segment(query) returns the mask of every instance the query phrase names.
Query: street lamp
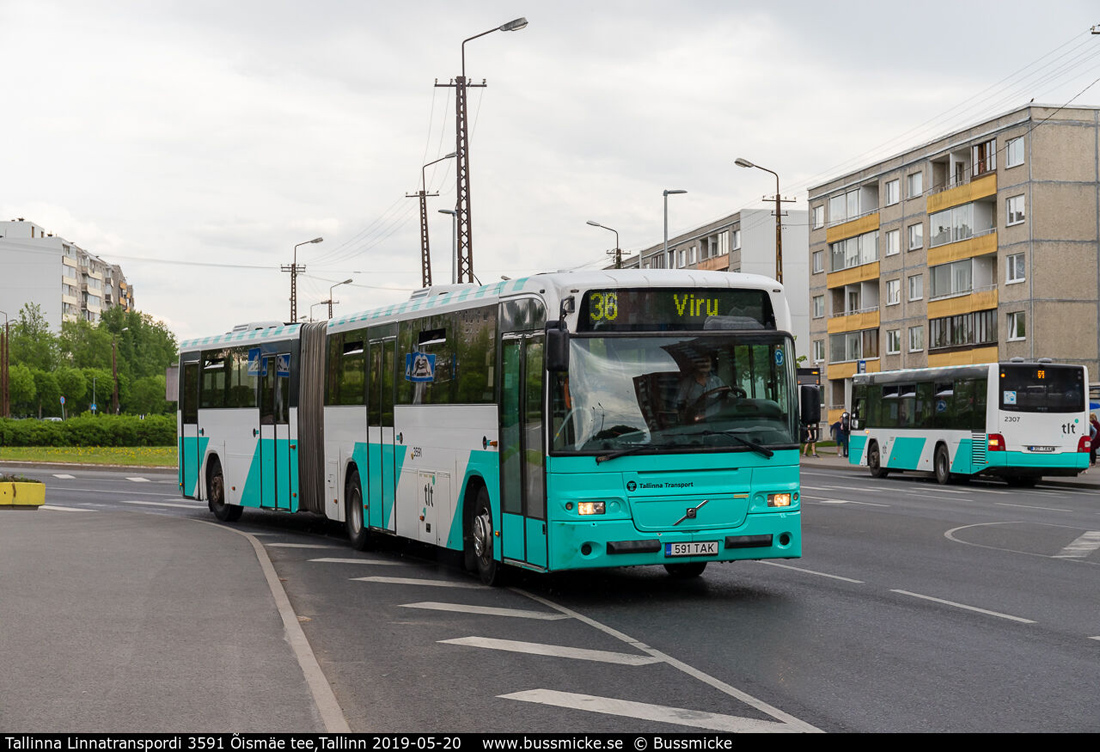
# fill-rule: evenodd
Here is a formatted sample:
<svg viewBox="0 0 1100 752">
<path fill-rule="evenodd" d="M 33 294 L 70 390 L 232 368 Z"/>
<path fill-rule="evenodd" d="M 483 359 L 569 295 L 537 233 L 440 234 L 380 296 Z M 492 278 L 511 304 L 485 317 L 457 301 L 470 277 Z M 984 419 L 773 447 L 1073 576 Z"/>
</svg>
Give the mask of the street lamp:
<svg viewBox="0 0 1100 752">
<path fill-rule="evenodd" d="M 10 333 L 8 316 L 6 312 L 0 311 L 4 316 L 5 320 L 3 333 L 0 337 L 0 417 L 10 417 L 9 357 L 9 347 Z"/>
<path fill-rule="evenodd" d="M 333 316 L 333 291 L 335 287 L 352 283 L 354 279 L 350 278 L 329 287 L 330 289 L 330 294 L 329 298 L 326 302 L 328 303 L 328 319 L 331 320 Z"/>
<path fill-rule="evenodd" d="M 296 262 L 296 256 L 297 248 L 302 245 L 319 243 L 323 241 L 323 237 L 318 237 L 309 241 L 305 241 L 294 246 L 294 250 L 293 261 L 291 265 L 282 265 L 281 270 L 285 272 L 289 272 L 291 276 L 291 293 L 290 297 L 291 309 L 291 322 L 297 322 L 297 309 L 296 278 L 299 271 L 305 272 L 305 266 L 299 267 Z"/>
<path fill-rule="evenodd" d="M 782 236 L 781 201 L 779 177 L 777 173 L 769 169 L 756 164 L 746 159 L 740 157 L 735 160 L 735 164 L 740 167 L 760 169 L 775 176 L 776 180 L 775 208 L 776 226 L 775 256 L 776 260 L 776 280 L 781 283 L 782 281 Z"/>
<path fill-rule="evenodd" d="M 458 249 L 457 241 L 458 231 L 458 212 L 455 210 L 438 210 L 440 213 L 452 216 L 452 267 L 451 284 L 457 284 L 458 255 L 457 257 Z"/>
<path fill-rule="evenodd" d="M 465 43 L 496 31 L 514 31 L 526 28 L 528 21 L 522 17 L 463 40 L 461 47 L 462 74 L 455 80 L 456 96 L 456 180 L 457 186 L 456 205 L 458 229 L 457 280 L 461 282 L 473 282 L 473 255 L 468 146 L 467 101 L 466 97 L 468 85 L 465 73 Z"/>
<path fill-rule="evenodd" d="M 613 255 L 615 259 L 615 269 L 622 269 L 622 253 L 619 244 L 619 234 L 617 230 L 603 225 L 594 221 L 589 220 L 586 224 L 596 227 L 611 231 L 615 234 L 615 247 L 614 251 L 608 253 Z"/>
<path fill-rule="evenodd" d="M 683 194 L 688 192 L 686 190 L 678 189 L 667 189 L 663 191 L 664 201 L 664 254 L 668 268 L 671 268 L 672 264 L 668 256 L 668 196 L 675 194 Z"/>
<path fill-rule="evenodd" d="M 432 283 L 426 203 L 426 168 L 444 160 L 454 158 L 458 152 L 453 152 L 428 163 L 422 167 L 422 182 L 420 191 L 416 194 L 419 198 L 420 208 L 421 239 L 422 251 L 422 286 L 427 289 Z M 438 196 L 438 193 L 430 195 Z M 410 197 L 407 193 L 406 197 Z"/>
<path fill-rule="evenodd" d="M 124 332 L 129 330 L 129 327 L 124 327 L 112 338 L 112 361 L 113 381 L 112 414 L 119 415 L 119 395 L 117 365 L 117 345 L 118 337 Z"/>
</svg>

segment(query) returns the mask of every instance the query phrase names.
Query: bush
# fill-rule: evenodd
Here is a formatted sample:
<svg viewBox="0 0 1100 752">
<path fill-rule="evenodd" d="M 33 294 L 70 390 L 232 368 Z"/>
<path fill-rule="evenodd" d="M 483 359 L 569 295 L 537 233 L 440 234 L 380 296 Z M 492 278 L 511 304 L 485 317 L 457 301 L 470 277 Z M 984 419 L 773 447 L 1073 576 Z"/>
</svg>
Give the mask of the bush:
<svg viewBox="0 0 1100 752">
<path fill-rule="evenodd" d="M 84 447 L 108 446 L 115 447 L 176 446 L 176 419 L 174 415 L 149 416 L 143 419 L 136 416 L 124 415 L 115 416 L 107 415 L 97 416 L 84 415 L 63 421 L 42 421 L 31 419 L 0 419 L 0 445 L 22 447 L 39 446 Z"/>
</svg>

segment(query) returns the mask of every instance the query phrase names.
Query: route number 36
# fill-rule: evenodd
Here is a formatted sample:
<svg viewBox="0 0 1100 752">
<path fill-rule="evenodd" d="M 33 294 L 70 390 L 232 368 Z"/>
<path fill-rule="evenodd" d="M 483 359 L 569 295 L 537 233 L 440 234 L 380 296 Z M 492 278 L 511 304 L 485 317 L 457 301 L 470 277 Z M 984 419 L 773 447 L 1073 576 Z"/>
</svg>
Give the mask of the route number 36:
<svg viewBox="0 0 1100 752">
<path fill-rule="evenodd" d="M 612 321 L 616 319 L 618 311 L 617 308 L 617 293 L 613 292 L 605 293 L 593 293 L 590 299 L 590 317 L 593 322 L 606 321 Z"/>
</svg>

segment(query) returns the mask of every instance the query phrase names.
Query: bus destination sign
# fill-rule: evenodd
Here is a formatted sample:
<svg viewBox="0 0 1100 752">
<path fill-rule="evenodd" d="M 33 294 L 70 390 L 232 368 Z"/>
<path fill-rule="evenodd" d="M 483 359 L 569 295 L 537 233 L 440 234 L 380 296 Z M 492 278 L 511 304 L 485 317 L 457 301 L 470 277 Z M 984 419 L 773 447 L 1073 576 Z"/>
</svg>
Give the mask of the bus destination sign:
<svg viewBox="0 0 1100 752">
<path fill-rule="evenodd" d="M 631 290 L 627 289 L 589 290 L 582 299 L 577 331 L 701 331 L 705 329 L 775 329 L 775 319 L 769 295 L 765 290 L 745 289 L 709 289 L 650 288 Z"/>
</svg>

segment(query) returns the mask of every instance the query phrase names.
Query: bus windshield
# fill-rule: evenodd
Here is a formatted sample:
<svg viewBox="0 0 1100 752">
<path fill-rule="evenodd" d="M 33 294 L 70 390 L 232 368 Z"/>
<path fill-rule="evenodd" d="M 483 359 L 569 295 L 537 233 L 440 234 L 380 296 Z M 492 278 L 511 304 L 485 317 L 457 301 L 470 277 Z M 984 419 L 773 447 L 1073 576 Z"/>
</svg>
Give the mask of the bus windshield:
<svg viewBox="0 0 1100 752">
<path fill-rule="evenodd" d="M 793 344 L 789 335 L 773 332 L 748 335 L 719 332 L 693 336 L 646 336 L 572 337 L 568 373 L 555 374 L 552 389 L 552 450 L 559 453 L 585 453 L 614 451 L 755 450 L 770 456 L 772 448 L 797 446 L 797 416 Z"/>
<path fill-rule="evenodd" d="M 1068 367 L 1049 364 L 1013 364 L 1000 366 L 1000 408 L 1007 411 L 1065 413 L 1085 411 L 1085 402 L 1086 388 L 1083 369 L 1079 367 Z"/>
</svg>

